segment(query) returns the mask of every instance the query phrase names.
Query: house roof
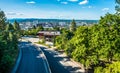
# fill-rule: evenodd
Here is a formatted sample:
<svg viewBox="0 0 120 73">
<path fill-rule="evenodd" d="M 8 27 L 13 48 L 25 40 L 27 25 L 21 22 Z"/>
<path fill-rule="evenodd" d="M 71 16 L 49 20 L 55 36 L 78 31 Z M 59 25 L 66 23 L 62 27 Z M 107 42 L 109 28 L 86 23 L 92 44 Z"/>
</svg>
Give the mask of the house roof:
<svg viewBox="0 0 120 73">
<path fill-rule="evenodd" d="M 38 34 L 49 35 L 60 35 L 60 31 L 39 31 Z"/>
</svg>

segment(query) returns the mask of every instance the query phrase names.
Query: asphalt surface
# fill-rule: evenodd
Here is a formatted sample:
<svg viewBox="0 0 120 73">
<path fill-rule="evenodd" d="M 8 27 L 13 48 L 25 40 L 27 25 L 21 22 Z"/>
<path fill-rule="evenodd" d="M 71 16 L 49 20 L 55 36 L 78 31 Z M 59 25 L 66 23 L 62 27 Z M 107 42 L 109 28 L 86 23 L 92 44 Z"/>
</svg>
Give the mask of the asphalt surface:
<svg viewBox="0 0 120 73">
<path fill-rule="evenodd" d="M 70 71 L 69 71 L 63 66 L 58 62 L 63 58 L 58 57 L 54 57 L 55 55 L 52 51 L 48 50 L 44 47 L 40 47 L 45 54 L 47 59 L 50 66 L 51 72 L 54 73 L 70 73 Z"/>
<path fill-rule="evenodd" d="M 40 51 L 35 48 L 36 47 L 30 44 L 32 43 L 25 42 L 21 42 L 20 44 L 20 48 L 22 51 L 22 56 L 20 64 L 18 68 L 17 73 L 46 73 L 46 72 L 43 60 L 41 56 L 39 55 L 41 55 L 41 51 Z"/>
</svg>

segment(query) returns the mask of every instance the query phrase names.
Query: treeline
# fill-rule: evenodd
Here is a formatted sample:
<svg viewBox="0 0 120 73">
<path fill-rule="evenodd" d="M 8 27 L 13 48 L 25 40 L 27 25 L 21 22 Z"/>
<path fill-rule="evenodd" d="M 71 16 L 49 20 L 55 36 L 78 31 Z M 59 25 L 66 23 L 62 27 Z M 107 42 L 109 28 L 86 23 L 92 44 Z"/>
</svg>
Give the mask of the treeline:
<svg viewBox="0 0 120 73">
<path fill-rule="evenodd" d="M 72 24 L 71 27 L 72 31 L 66 29 L 62 30 L 62 34 L 56 38 L 55 45 L 60 49 L 64 50 L 67 54 L 69 56 L 75 60 L 83 64 L 87 72 L 93 72 L 94 70 L 94 73 L 120 73 L 120 15 L 118 14 L 111 14 L 107 13 L 105 16 L 100 19 L 98 24 L 89 25 L 85 25 L 77 27 L 76 32 L 74 28 L 75 26 L 76 27 L 74 22 L 70 23 Z M 74 26 L 73 25 L 74 23 Z M 74 29 L 74 32 L 73 30 Z"/>
<path fill-rule="evenodd" d="M 39 31 L 43 31 L 45 29 L 41 26 L 37 26 L 39 27 L 33 26 L 33 28 L 26 30 L 22 30 L 23 34 L 22 32 L 22 35 L 26 35 L 30 36 L 31 35 L 32 36 L 36 36 Z"/>
<path fill-rule="evenodd" d="M 18 53 L 18 38 L 20 38 L 20 29 L 19 25 L 16 21 L 12 24 L 8 22 L 3 11 L 0 10 L 0 73 L 9 73 L 10 72 L 12 68 L 15 63 L 16 58 Z"/>
</svg>

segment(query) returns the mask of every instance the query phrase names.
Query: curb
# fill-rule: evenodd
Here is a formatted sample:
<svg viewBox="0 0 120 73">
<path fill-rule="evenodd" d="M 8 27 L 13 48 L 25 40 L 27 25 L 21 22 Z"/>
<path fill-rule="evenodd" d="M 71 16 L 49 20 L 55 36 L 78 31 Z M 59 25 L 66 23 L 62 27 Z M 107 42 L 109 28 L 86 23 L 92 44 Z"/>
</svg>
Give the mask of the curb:
<svg viewBox="0 0 120 73">
<path fill-rule="evenodd" d="M 23 50 L 19 49 L 19 54 L 16 61 L 15 65 L 11 73 L 16 73 L 18 68 L 19 67 L 22 56 L 22 51 Z"/>
</svg>

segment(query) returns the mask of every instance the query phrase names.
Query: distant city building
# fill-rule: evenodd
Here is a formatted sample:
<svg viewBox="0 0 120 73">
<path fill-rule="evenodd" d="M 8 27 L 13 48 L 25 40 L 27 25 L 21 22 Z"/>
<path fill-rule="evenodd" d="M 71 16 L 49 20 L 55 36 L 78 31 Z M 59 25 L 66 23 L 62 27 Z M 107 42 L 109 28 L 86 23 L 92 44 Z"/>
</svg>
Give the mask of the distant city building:
<svg viewBox="0 0 120 73">
<path fill-rule="evenodd" d="M 71 21 L 72 20 L 64 20 L 50 19 L 24 19 L 26 20 L 21 20 L 19 21 L 21 29 L 23 30 L 27 30 L 33 28 L 33 26 L 39 27 L 37 26 L 43 26 L 44 29 L 53 29 L 55 27 L 59 27 L 60 29 L 65 28 L 69 28 Z M 76 24 L 77 26 L 84 25 L 89 25 L 98 23 L 98 21 L 96 20 L 76 20 Z M 12 21 L 13 21 L 13 20 L 12 19 Z"/>
</svg>

